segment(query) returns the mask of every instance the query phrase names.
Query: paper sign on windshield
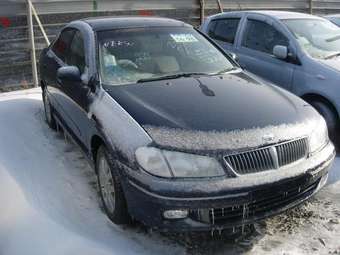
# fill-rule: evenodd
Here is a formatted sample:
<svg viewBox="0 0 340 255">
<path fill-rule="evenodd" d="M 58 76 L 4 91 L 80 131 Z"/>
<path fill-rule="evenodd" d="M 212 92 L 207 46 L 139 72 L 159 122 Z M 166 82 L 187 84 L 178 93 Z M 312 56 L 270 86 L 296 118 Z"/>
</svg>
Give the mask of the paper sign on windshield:
<svg viewBox="0 0 340 255">
<path fill-rule="evenodd" d="M 199 41 L 195 38 L 195 36 L 191 34 L 170 34 L 170 35 L 174 40 L 175 42 L 182 43 L 195 42 Z"/>
</svg>

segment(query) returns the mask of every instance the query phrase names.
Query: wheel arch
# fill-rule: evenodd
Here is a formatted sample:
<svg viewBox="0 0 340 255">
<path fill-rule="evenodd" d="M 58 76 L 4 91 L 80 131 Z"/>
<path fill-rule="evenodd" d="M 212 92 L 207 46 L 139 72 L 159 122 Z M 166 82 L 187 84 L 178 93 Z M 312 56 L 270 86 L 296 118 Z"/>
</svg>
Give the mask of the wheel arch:
<svg viewBox="0 0 340 255">
<path fill-rule="evenodd" d="M 96 134 L 92 136 L 90 146 L 91 157 L 95 165 L 96 163 L 96 156 L 99 148 L 103 145 L 105 146 L 104 138 L 103 140 L 102 137 Z"/>
<path fill-rule="evenodd" d="M 321 102 L 325 104 L 335 113 L 338 120 L 340 119 L 340 114 L 334 104 L 327 98 L 319 94 L 313 93 L 307 93 L 309 94 L 304 94 L 301 98 L 309 103 L 313 101 L 317 101 Z"/>
</svg>

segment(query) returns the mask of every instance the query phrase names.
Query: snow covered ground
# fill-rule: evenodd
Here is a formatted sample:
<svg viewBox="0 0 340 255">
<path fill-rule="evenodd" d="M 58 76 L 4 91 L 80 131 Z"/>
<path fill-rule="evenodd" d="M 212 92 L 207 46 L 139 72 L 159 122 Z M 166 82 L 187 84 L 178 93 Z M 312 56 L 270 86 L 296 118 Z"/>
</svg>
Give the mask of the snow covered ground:
<svg viewBox="0 0 340 255">
<path fill-rule="evenodd" d="M 40 89 L 30 90 L 0 94 L 0 255 L 29 254 L 35 255 L 76 254 L 92 255 L 111 254 L 233 254 L 237 253 L 260 254 L 340 254 L 340 157 L 337 158 L 330 175 L 329 184 L 313 199 L 308 203 L 288 212 L 255 225 L 253 231 L 246 235 L 232 240 L 223 235 L 211 237 L 210 233 L 191 235 L 149 233 L 140 225 L 124 228 L 111 224 L 102 211 L 95 187 L 95 177 L 91 168 L 77 147 L 64 141 L 62 136 L 50 130 L 44 122 Z"/>
</svg>

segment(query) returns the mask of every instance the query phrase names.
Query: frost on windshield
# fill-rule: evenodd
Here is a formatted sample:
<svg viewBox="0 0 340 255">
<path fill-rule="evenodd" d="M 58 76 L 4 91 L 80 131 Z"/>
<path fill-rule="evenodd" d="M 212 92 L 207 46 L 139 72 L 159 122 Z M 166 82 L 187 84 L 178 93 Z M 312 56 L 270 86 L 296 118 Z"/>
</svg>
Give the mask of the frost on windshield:
<svg viewBox="0 0 340 255">
<path fill-rule="evenodd" d="M 284 20 L 284 22 L 295 37 L 297 41 L 302 49 L 304 51 L 312 57 L 320 59 L 326 59 L 332 56 L 340 53 L 340 46 L 339 42 L 340 38 L 340 28 L 335 25 L 329 21 L 321 19 L 287 19 L 289 20 Z"/>
<path fill-rule="evenodd" d="M 149 28 L 122 29 L 118 31 L 103 31 L 98 33 L 100 74 L 103 82 L 107 85 L 117 85 L 137 83 L 140 80 L 149 78 L 159 77 L 181 73 L 215 73 L 227 69 L 231 69 L 233 66 L 226 57 L 203 36 L 193 29 L 186 27 L 169 27 L 165 28 L 157 27 Z"/>
<path fill-rule="evenodd" d="M 319 122 L 315 119 L 310 119 L 303 122 L 292 124 L 284 124 L 276 126 L 268 126 L 263 128 L 255 127 L 251 129 L 220 132 L 216 131 L 199 131 L 162 127 L 146 125 L 143 127 L 156 143 L 162 146 L 192 150 L 217 150 L 221 149 L 228 150 L 234 150 L 261 146 L 267 144 L 263 141 L 263 137 L 269 134 L 274 136 L 274 140 L 270 141 L 270 143 L 276 143 L 309 135 L 317 126 Z"/>
</svg>

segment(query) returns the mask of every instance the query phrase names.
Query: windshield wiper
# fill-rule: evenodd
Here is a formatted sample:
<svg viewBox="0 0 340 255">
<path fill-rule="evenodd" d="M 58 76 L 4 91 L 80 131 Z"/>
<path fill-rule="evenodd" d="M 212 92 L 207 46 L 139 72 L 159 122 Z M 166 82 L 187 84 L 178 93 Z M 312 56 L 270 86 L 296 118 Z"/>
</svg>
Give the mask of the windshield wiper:
<svg viewBox="0 0 340 255">
<path fill-rule="evenodd" d="M 228 72 L 233 71 L 239 69 L 237 67 L 233 67 L 231 68 L 227 68 L 215 73 L 211 74 L 212 75 L 219 75 L 224 74 Z"/>
<path fill-rule="evenodd" d="M 335 57 L 340 56 L 340 52 L 336 52 L 336 53 L 331 54 L 325 57 L 324 59 L 330 59 Z"/>
<path fill-rule="evenodd" d="M 169 75 L 167 75 L 156 77 L 144 78 L 137 81 L 137 83 L 149 82 L 154 81 L 164 80 L 171 79 L 175 79 L 183 77 L 190 77 L 198 75 L 210 75 L 207 73 L 200 73 L 196 72 L 198 73 L 181 73 Z"/>
<path fill-rule="evenodd" d="M 329 38 L 324 41 L 328 42 L 332 42 L 336 41 L 340 39 L 340 35 L 336 35 L 336 36 Z"/>
</svg>

